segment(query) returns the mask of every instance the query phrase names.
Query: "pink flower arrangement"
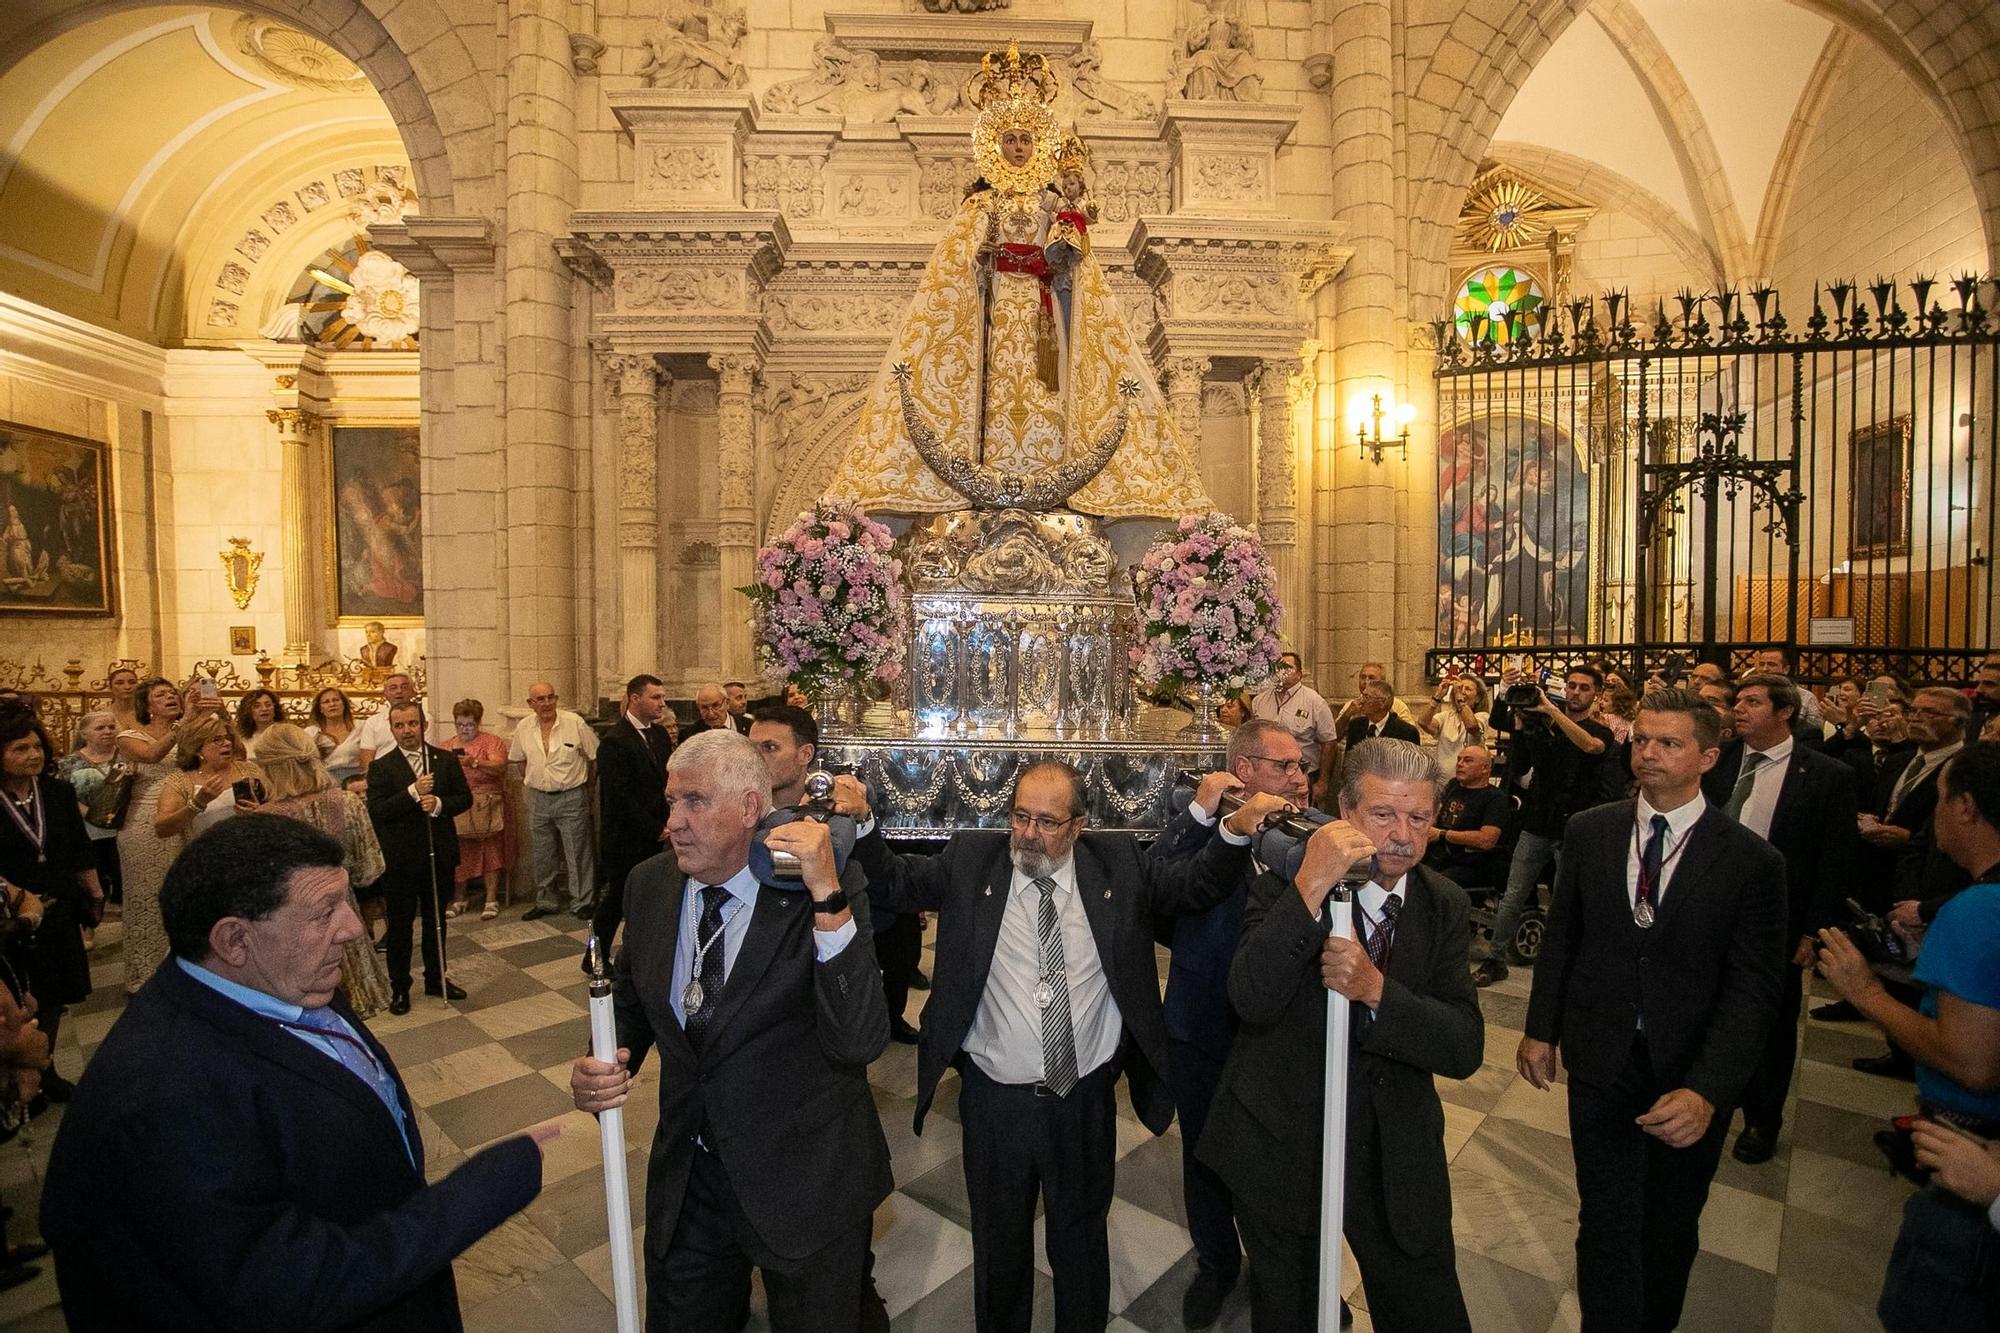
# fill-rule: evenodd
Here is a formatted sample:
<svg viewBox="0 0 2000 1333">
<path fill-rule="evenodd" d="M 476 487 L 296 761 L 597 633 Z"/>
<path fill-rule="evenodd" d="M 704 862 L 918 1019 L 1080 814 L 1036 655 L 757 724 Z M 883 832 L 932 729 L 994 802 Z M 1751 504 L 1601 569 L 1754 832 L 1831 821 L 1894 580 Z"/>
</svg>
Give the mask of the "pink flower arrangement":
<svg viewBox="0 0 2000 1333">
<path fill-rule="evenodd" d="M 1153 542 L 1132 575 L 1142 623 L 1141 638 L 1129 651 L 1135 676 L 1143 687 L 1174 692 L 1204 684 L 1227 692 L 1259 685 L 1275 672 L 1280 651 L 1276 627 L 1280 611 L 1274 571 L 1258 537 L 1224 513 L 1186 515 Z"/>
<path fill-rule="evenodd" d="M 795 682 L 809 695 L 819 695 L 838 685 L 867 680 L 892 681 L 900 675 L 907 637 L 907 609 L 900 560 L 891 555 L 893 534 L 850 502 L 824 500 L 799 518 L 771 545 L 758 550 L 756 583 L 741 590 L 755 602 L 754 625 L 759 658 L 770 675 Z"/>
</svg>

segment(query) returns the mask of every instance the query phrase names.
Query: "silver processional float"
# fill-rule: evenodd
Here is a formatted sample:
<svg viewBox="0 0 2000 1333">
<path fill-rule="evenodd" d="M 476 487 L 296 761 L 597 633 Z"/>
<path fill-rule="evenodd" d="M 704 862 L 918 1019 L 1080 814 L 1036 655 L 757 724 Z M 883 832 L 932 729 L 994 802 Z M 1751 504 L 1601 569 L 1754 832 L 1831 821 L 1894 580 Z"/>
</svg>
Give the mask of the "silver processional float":
<svg viewBox="0 0 2000 1333">
<path fill-rule="evenodd" d="M 966 96 L 980 109 L 972 142 L 983 185 L 947 225 L 865 403 L 852 446 L 821 503 L 759 551 L 752 597 L 758 655 L 773 675 L 815 681 L 894 680 L 885 699 L 855 686 L 817 693 L 820 765 L 862 780 L 883 833 L 903 839 L 940 841 L 962 827 L 1004 828 L 1015 777 L 1034 761 L 1060 759 L 1080 774 L 1091 828 L 1156 833 L 1174 814 L 1176 773 L 1220 768 L 1227 738 L 1212 716 L 1223 691 L 1258 684 L 1277 665 L 1277 577 L 1256 535 L 1212 508 L 1146 359 L 1089 248 L 1088 148 L 1053 115 L 1058 82 L 1047 61 L 1010 47 L 983 60 Z M 1328 992 L 1320 1329 L 1339 1328 L 1349 1002 Z M 621 1333 L 637 1318 L 622 1126 L 612 1112 L 601 1120 Z M 1316 821 L 1308 812 L 1270 821 L 1257 838 L 1264 864 L 1293 869 Z M 828 821 L 838 861 L 853 847 L 853 826 L 826 806 L 832 779 L 816 774 L 802 806 L 771 816 Z M 1169 517 L 1144 558 L 1123 569 L 1106 518 Z M 590 986 L 595 1058 L 616 1057 L 608 977 Z M 762 883 L 796 889 L 798 870 L 757 843 L 752 867 Z M 1194 725 L 1143 698 L 1160 686 L 1194 700 Z M 942 348 L 921 313 L 945 306 L 966 315 Z M 1330 893 L 1332 931 L 1351 938 L 1350 882 Z M 852 498 L 887 512 L 918 515 L 890 546 L 891 534 Z M 1002 130 L 1030 130 L 1035 146 L 1026 162 L 1006 155 Z M 888 643 L 903 669 L 876 671 Z M 1123 499 L 1098 508 L 1085 487 Z M 1038 330 L 1024 342 L 1000 328 Z M 953 369 L 973 365 L 969 385 Z"/>
</svg>

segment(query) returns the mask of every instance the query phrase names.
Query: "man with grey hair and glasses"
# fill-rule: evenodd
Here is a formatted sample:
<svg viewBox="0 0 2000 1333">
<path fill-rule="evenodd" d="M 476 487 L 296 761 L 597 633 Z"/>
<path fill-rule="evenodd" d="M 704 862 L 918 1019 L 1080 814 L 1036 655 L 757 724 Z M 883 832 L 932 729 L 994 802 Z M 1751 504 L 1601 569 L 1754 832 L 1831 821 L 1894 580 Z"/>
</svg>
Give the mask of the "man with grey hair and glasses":
<svg viewBox="0 0 2000 1333">
<path fill-rule="evenodd" d="M 1468 968 L 1468 901 L 1462 888 L 1422 865 L 1434 806 L 1435 762 L 1419 744 L 1380 738 L 1357 745 L 1346 758 L 1338 814 L 1311 837 L 1295 879 L 1267 871 L 1252 883 L 1227 987 L 1240 1024 L 1198 1154 L 1231 1188 L 1250 1261 L 1253 1325 L 1260 1333 L 1308 1333 L 1317 1326 L 1327 991 L 1338 992 L 1352 1003 L 1343 1232 L 1359 1266 L 1373 1326 L 1387 1333 L 1469 1333 L 1470 1323 L 1456 1274 L 1449 1177 L 1435 1077 L 1467 1078 L 1481 1065 L 1485 1028 Z M 1368 879 L 1352 894 L 1353 938 L 1331 936 L 1325 903 L 1334 887 L 1356 866 L 1367 866 Z"/>
<path fill-rule="evenodd" d="M 1163 1076 L 1170 1066 L 1153 939 L 1153 917 L 1212 908 L 1240 887 L 1250 856 L 1247 836 L 1286 801 L 1254 793 L 1196 856 L 1176 861 L 1148 856 L 1131 835 L 1086 832 L 1086 779 L 1067 764 L 1049 760 L 1026 765 L 1015 781 L 1006 830 L 961 829 L 936 856 L 898 854 L 875 829 L 866 789 L 853 777 L 836 778 L 835 808 L 861 822 L 855 857 L 866 871 L 870 901 L 888 910 L 938 912 L 936 963 L 919 1042 L 915 1128 L 919 1133 L 947 1067 L 962 1080 L 958 1106 L 974 1254 L 976 1323 L 989 1333 L 1027 1333 L 1033 1317 L 1035 1213 L 1041 1199 L 1059 1333 L 1102 1330 L 1109 1320 L 1110 1268 L 1107 1222 L 1117 1153 L 1115 1084 L 1124 1075 L 1139 1119 L 1157 1135 L 1169 1128 L 1174 1106 Z M 1241 782 L 1225 772 L 1205 777 L 1195 799 L 1208 812 Z"/>
</svg>

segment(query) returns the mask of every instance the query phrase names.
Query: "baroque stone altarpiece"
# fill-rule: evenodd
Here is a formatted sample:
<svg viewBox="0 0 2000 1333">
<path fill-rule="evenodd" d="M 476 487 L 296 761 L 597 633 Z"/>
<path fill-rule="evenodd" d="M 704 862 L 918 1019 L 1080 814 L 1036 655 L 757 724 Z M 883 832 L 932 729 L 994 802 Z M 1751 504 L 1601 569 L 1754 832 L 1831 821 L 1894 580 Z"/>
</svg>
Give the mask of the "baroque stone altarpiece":
<svg viewBox="0 0 2000 1333">
<path fill-rule="evenodd" d="M 1296 597 L 1297 500 L 1294 432 L 1309 359 L 1313 295 L 1346 261 L 1338 226 L 1283 216 L 1278 195 L 1278 160 L 1300 108 L 1264 101 L 1152 99 L 1100 75 L 1089 20 L 1015 18 L 989 15 L 828 15 L 818 72 L 757 95 L 747 88 L 635 88 L 606 94 L 629 144 L 631 194 L 622 206 L 573 214 L 563 256 L 591 289 L 589 337 L 597 355 L 599 437 L 614 454 L 616 566 L 611 594 L 617 650 L 599 654 L 605 684 L 633 670 L 663 668 L 671 683 L 689 687 L 713 675 L 748 679 L 754 670 L 747 611 L 734 589 L 750 582 L 755 547 L 820 495 L 845 449 L 864 396 L 939 232 L 976 174 L 962 89 L 982 53 L 1016 40 L 1085 75 L 1065 106 L 1091 149 L 1101 218 L 1090 239 L 1129 321 L 1151 355 L 1182 435 L 1200 439 L 1205 383 L 1236 382 L 1261 411 L 1250 451 L 1256 521 Z"/>
</svg>

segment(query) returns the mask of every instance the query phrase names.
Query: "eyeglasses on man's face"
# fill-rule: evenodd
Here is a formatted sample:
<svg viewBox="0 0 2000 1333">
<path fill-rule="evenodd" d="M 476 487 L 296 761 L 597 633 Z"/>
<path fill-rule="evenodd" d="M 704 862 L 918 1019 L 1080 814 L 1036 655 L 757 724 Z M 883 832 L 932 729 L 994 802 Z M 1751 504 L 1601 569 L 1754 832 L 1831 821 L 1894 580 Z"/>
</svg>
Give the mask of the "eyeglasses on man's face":
<svg viewBox="0 0 2000 1333">
<path fill-rule="evenodd" d="M 1009 811 L 1009 820 L 1012 828 L 1024 832 L 1031 828 L 1044 835 L 1055 835 L 1082 816 L 1075 815 L 1059 820 L 1046 815 L 1035 814 L 1019 809 Z"/>
<path fill-rule="evenodd" d="M 1304 772 L 1303 760 L 1294 758 L 1282 759 L 1262 755 L 1250 754 L 1241 757 L 1254 761 L 1272 764 L 1280 774 L 1288 776 Z"/>
</svg>

